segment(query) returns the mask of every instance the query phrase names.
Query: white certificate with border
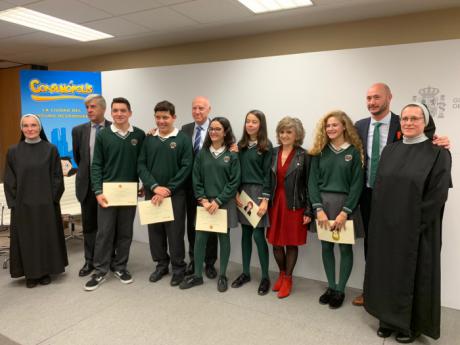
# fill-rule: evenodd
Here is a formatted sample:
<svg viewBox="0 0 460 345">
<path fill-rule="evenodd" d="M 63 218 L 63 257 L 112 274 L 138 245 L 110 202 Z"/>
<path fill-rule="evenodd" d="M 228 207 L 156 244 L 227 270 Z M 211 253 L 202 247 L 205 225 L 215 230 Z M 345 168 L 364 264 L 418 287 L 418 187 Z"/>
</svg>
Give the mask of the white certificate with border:
<svg viewBox="0 0 460 345">
<path fill-rule="evenodd" d="M 259 207 L 255 201 L 243 190 L 240 194 L 239 198 L 243 206 L 241 207 L 238 206 L 239 211 L 241 212 L 253 227 L 253 228 L 257 228 L 256 227 L 260 221 L 261 217 L 257 215 L 258 211 L 259 211 Z"/>
<path fill-rule="evenodd" d="M 195 230 L 200 231 L 204 231 L 222 233 L 227 233 L 227 210 L 223 209 L 217 209 L 215 213 L 211 215 L 204 207 L 197 206 L 197 210 Z"/>
<path fill-rule="evenodd" d="M 343 228 L 339 232 L 334 232 L 329 229 L 327 229 L 320 227 L 318 221 L 316 221 L 316 226 L 319 240 L 336 243 L 349 244 L 355 244 L 354 225 L 352 220 L 347 220 Z M 329 224 L 331 227 L 334 222 L 335 221 L 329 220 Z"/>
<path fill-rule="evenodd" d="M 103 182 L 103 194 L 107 200 L 109 206 L 137 206 L 137 200 L 138 186 L 137 182 Z"/>
<path fill-rule="evenodd" d="M 138 207 L 140 219 L 140 224 L 145 225 L 164 222 L 174 221 L 174 216 L 173 211 L 172 202 L 170 197 L 163 199 L 160 205 L 154 205 L 151 200 L 141 201 L 138 203 Z"/>
</svg>

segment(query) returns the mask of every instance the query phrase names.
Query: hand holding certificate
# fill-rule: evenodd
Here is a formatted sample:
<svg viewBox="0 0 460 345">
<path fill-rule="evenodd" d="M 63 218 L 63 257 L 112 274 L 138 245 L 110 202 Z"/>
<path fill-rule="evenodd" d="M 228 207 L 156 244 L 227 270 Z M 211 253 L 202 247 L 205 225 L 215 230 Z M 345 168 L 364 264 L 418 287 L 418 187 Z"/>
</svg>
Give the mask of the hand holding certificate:
<svg viewBox="0 0 460 345">
<path fill-rule="evenodd" d="M 332 231 L 328 228 L 322 227 L 319 226 L 318 221 L 316 221 L 316 225 L 318 236 L 320 240 L 329 242 L 347 244 L 355 244 L 354 225 L 352 220 L 347 220 L 345 223 L 343 228 L 339 231 Z M 333 226 L 334 221 L 330 220 L 328 225 Z"/>
<path fill-rule="evenodd" d="M 137 197 L 138 187 L 137 182 L 103 182 L 103 194 L 107 201 L 108 207 L 115 206 L 133 206 L 137 205 Z"/>
<path fill-rule="evenodd" d="M 256 228 L 261 218 L 262 217 L 258 216 L 259 207 L 254 200 L 251 199 L 247 193 L 243 190 L 240 194 L 239 196 L 241 203 L 242 206 L 238 206 L 239 211 L 242 213 L 253 227 Z"/>
<path fill-rule="evenodd" d="M 169 196 L 168 198 L 164 198 L 162 202 L 156 205 L 155 205 L 149 200 L 139 202 L 138 205 L 140 220 L 140 225 L 145 225 L 163 222 L 174 221 L 174 217 L 171 199 Z"/>
<path fill-rule="evenodd" d="M 195 228 L 198 231 L 205 231 L 223 233 L 227 233 L 227 210 L 223 209 L 219 209 L 215 211 L 212 215 L 203 207 L 197 207 L 196 223 Z"/>
</svg>

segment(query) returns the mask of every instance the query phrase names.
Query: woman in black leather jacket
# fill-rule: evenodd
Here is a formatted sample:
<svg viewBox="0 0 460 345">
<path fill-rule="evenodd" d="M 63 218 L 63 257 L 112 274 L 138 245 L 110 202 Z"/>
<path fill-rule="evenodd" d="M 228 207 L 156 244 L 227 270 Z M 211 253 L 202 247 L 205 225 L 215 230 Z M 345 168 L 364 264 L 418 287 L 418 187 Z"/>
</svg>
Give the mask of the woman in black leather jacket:
<svg viewBox="0 0 460 345">
<path fill-rule="evenodd" d="M 272 205 L 269 212 L 271 225 L 268 229 L 267 234 L 268 242 L 272 244 L 275 258 L 280 271 L 279 277 L 274 286 L 272 291 L 278 291 L 278 298 L 288 297 L 292 288 L 292 274 L 298 257 L 298 246 L 306 244 L 307 225 L 311 220 L 311 209 L 307 191 L 309 164 L 310 160 L 305 150 L 301 147 L 305 134 L 301 121 L 297 118 L 285 117 L 278 124 L 276 130 L 279 147 L 274 148 L 272 159 Z"/>
</svg>

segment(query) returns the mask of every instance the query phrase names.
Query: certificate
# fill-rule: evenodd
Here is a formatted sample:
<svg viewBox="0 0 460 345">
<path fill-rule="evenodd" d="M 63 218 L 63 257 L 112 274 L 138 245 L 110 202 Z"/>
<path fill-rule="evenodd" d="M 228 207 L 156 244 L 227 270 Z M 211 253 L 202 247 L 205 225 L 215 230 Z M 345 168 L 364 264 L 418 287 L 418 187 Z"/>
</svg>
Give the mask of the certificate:
<svg viewBox="0 0 460 345">
<path fill-rule="evenodd" d="M 103 193 L 108 202 L 108 206 L 133 206 L 137 205 L 137 196 L 138 186 L 137 182 L 103 182 Z"/>
<path fill-rule="evenodd" d="M 355 244 L 354 227 L 352 220 L 347 220 L 344 227 L 339 231 L 333 231 L 320 227 L 318 221 L 316 221 L 316 225 L 318 236 L 320 240 L 329 242 L 347 244 Z M 330 227 L 335 221 L 329 220 Z"/>
<path fill-rule="evenodd" d="M 211 215 L 204 207 L 197 207 L 196 223 L 195 228 L 198 231 L 204 231 L 222 233 L 227 233 L 227 210 L 223 209 L 217 209 L 215 213 Z"/>
<path fill-rule="evenodd" d="M 156 205 L 152 204 L 151 200 L 141 201 L 138 203 L 138 207 L 140 219 L 140 224 L 145 225 L 164 222 L 174 221 L 174 217 L 171 199 L 169 196 L 168 198 L 164 198 L 160 205 Z"/>
<path fill-rule="evenodd" d="M 254 200 L 250 198 L 248 194 L 243 190 L 240 194 L 239 198 L 242 203 L 242 207 L 238 206 L 239 211 L 241 212 L 253 227 L 254 228 L 256 228 L 261 218 L 261 217 L 257 215 L 258 211 L 259 211 L 259 207 Z"/>
</svg>

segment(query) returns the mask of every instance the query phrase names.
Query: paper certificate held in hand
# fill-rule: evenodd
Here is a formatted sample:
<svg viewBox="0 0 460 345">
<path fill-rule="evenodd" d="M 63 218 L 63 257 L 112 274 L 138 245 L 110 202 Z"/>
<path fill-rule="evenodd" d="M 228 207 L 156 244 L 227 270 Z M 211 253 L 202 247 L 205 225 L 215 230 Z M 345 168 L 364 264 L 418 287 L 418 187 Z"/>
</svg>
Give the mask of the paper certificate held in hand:
<svg viewBox="0 0 460 345">
<path fill-rule="evenodd" d="M 204 207 L 197 207 L 196 223 L 195 228 L 198 231 L 205 231 L 223 233 L 227 233 L 227 210 L 223 209 L 218 209 L 215 213 L 211 215 Z"/>
<path fill-rule="evenodd" d="M 103 182 L 103 193 L 107 200 L 109 207 L 114 206 L 137 206 L 137 196 L 138 186 L 137 182 Z"/>
<path fill-rule="evenodd" d="M 330 229 L 326 229 L 319 226 L 318 221 L 316 221 L 316 225 L 318 236 L 320 240 L 329 242 L 347 244 L 355 244 L 354 227 L 352 220 L 347 220 L 344 227 L 339 231 L 331 231 Z M 329 221 L 330 227 L 335 222 L 331 220 Z"/>
<path fill-rule="evenodd" d="M 164 222 L 174 221 L 174 217 L 172 204 L 170 196 L 169 198 L 164 198 L 160 205 L 156 205 L 152 204 L 151 200 L 141 201 L 138 203 L 138 207 L 140 219 L 140 224 L 145 225 Z"/>
<path fill-rule="evenodd" d="M 247 193 L 243 190 L 240 194 L 239 198 L 242 203 L 243 206 L 241 207 L 238 206 L 239 211 L 242 213 L 253 227 L 254 228 L 256 228 L 261 218 L 261 217 L 257 215 L 259 208 L 255 201 L 251 199 Z"/>
</svg>

